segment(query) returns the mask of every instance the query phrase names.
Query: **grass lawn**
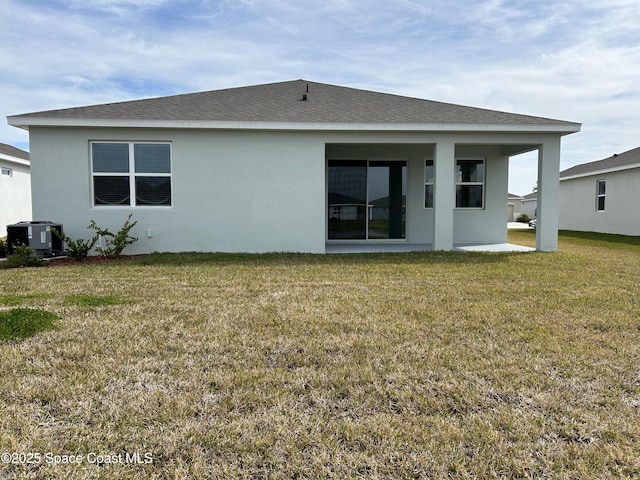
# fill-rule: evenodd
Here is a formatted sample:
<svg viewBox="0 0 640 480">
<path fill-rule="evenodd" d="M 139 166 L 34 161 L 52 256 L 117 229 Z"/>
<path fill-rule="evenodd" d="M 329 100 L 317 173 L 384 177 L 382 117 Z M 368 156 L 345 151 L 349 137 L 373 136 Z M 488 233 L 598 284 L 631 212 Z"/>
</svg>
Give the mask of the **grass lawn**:
<svg viewBox="0 0 640 480">
<path fill-rule="evenodd" d="M 124 262 L 0 270 L 0 310 L 38 307 L 58 315 L 57 328 L 26 339 L 0 342 L 0 452 L 34 453 L 40 457 L 1 456 L 0 478 L 518 478 L 597 479 L 640 478 L 640 242 L 630 238 L 562 233 L 559 253 L 436 253 L 337 255 L 151 255 Z M 510 242 L 534 245 L 534 231 L 510 231 Z"/>
</svg>

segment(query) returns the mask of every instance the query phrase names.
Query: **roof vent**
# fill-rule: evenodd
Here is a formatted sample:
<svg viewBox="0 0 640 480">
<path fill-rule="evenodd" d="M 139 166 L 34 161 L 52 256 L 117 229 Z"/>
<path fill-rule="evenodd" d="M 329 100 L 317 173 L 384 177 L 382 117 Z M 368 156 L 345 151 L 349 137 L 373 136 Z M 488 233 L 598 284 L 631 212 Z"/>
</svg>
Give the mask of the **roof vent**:
<svg viewBox="0 0 640 480">
<path fill-rule="evenodd" d="M 309 85 L 307 82 L 306 86 L 306 90 L 305 93 L 302 94 L 302 98 L 301 101 L 307 101 L 308 99 Z"/>
</svg>

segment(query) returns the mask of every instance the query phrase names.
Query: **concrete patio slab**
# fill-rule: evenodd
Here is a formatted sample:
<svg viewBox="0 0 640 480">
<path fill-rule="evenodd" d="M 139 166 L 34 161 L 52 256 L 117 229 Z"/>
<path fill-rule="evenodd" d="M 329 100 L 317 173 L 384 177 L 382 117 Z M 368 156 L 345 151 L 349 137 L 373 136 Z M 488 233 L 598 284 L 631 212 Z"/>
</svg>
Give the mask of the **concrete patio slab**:
<svg viewBox="0 0 640 480">
<path fill-rule="evenodd" d="M 386 252 L 390 253 L 403 252 L 428 251 L 433 251 L 432 244 L 386 244 L 382 243 L 378 244 L 361 244 L 333 243 L 326 245 L 326 253 L 377 253 Z M 528 252 L 535 251 L 535 248 L 506 243 L 499 244 L 477 245 L 454 245 L 454 251 L 460 251 L 491 252 Z"/>
<path fill-rule="evenodd" d="M 531 252 L 535 251 L 535 248 L 512 244 L 506 243 L 501 243 L 499 244 L 477 245 L 459 245 L 454 247 L 456 251 L 477 252 Z"/>
</svg>

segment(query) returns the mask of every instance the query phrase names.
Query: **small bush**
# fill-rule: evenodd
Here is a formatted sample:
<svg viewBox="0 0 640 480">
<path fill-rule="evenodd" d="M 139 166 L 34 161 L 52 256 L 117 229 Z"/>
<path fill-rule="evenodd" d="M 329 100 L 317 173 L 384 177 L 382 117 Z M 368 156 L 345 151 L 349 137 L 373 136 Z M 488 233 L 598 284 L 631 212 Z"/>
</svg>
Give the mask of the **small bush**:
<svg viewBox="0 0 640 480">
<path fill-rule="evenodd" d="M 33 249 L 27 245 L 19 244 L 13 246 L 13 253 L 7 257 L 6 261 L 2 263 L 2 267 L 6 268 L 29 267 L 39 267 L 44 265 L 44 261 L 41 257 L 33 256 Z"/>
<path fill-rule="evenodd" d="M 97 232 L 91 239 L 79 239 L 75 240 L 54 228 L 51 229 L 55 235 L 66 243 L 69 256 L 80 261 L 86 260 L 89 253 L 93 247 L 102 256 L 113 258 L 118 257 L 127 245 L 137 242 L 138 238 L 129 235 L 129 232 L 138 222 L 130 222 L 132 215 L 130 214 L 120 230 L 115 234 L 108 229 L 99 227 L 93 219 L 87 227 Z M 105 244 L 96 246 L 96 244 L 102 236 Z"/>
<path fill-rule="evenodd" d="M 65 234 L 52 227 L 52 232 L 66 244 L 68 248 L 68 254 L 73 258 L 80 261 L 86 260 L 89 252 L 94 246 L 100 236 L 97 234 L 89 240 L 81 239 L 73 240 Z"/>
<path fill-rule="evenodd" d="M 527 223 L 530 221 L 530 217 L 527 214 L 523 213 L 517 217 L 516 221 L 522 223 Z"/>
<path fill-rule="evenodd" d="M 59 317 L 52 313 L 41 309 L 15 308 L 7 311 L 0 312 L 0 340 L 9 340 L 26 338 L 34 335 L 39 332 L 56 328 L 56 323 Z"/>
<path fill-rule="evenodd" d="M 4 239 L 0 239 L 0 258 L 2 258 L 6 257 L 7 249 L 6 242 Z"/>
<path fill-rule="evenodd" d="M 105 242 L 105 246 L 99 245 L 96 249 L 100 255 L 108 257 L 115 258 L 119 256 L 127 245 L 132 244 L 138 240 L 138 238 L 129 235 L 129 231 L 137 224 L 137 221 L 131 222 L 132 213 L 130 214 L 120 230 L 115 234 L 110 231 L 111 230 L 100 228 L 92 219 L 88 227 L 96 231 L 96 236 L 102 237 Z"/>
</svg>

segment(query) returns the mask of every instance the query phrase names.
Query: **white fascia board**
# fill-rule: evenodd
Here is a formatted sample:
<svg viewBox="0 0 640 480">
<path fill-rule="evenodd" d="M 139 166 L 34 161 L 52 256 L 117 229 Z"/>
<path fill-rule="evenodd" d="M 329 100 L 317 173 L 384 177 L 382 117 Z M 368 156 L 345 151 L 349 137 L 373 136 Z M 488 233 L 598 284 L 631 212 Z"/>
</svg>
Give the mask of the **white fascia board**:
<svg viewBox="0 0 640 480">
<path fill-rule="evenodd" d="M 0 159 L 4 161 L 12 163 L 26 166 L 30 166 L 30 161 L 28 160 L 17 157 L 10 155 L 0 153 Z"/>
<path fill-rule="evenodd" d="M 120 120 L 52 118 L 42 117 L 16 117 L 8 117 L 8 124 L 14 126 L 28 130 L 30 126 L 99 128 L 103 127 L 118 128 L 152 128 L 185 129 L 233 130 L 320 131 L 405 131 L 496 132 L 538 133 L 551 133 L 568 134 L 580 131 L 580 124 L 450 124 L 428 123 L 421 124 L 415 123 L 347 123 L 313 122 L 210 121 L 174 120 Z"/>
<path fill-rule="evenodd" d="M 599 176 L 604 174 L 617 172 L 640 168 L 640 162 L 639 163 L 621 166 L 598 170 L 562 177 L 558 180 L 562 181 L 593 176 Z"/>
</svg>

